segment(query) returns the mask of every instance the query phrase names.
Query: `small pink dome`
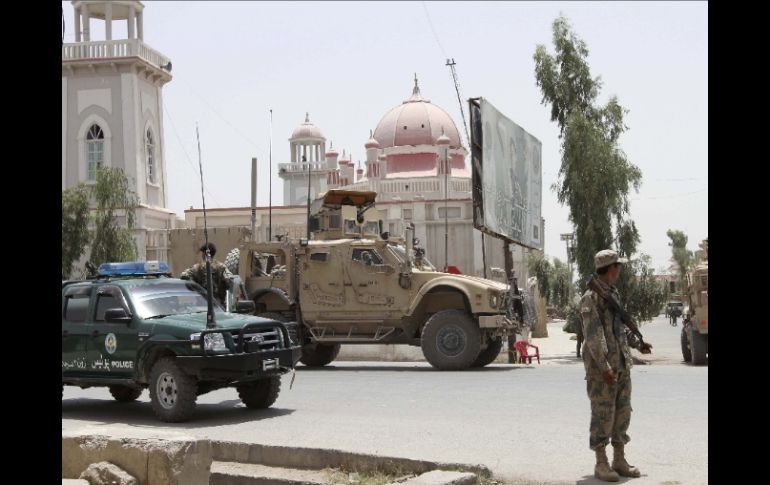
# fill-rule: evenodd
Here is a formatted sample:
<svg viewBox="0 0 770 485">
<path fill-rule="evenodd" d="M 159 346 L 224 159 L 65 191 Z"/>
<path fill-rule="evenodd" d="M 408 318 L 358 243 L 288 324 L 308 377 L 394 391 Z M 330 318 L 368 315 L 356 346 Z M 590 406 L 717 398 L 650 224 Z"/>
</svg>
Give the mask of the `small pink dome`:
<svg viewBox="0 0 770 485">
<path fill-rule="evenodd" d="M 380 144 L 379 143 L 373 136 L 371 130 L 370 131 L 370 139 L 366 142 L 365 147 L 367 149 L 376 148 L 380 148 Z"/>
<path fill-rule="evenodd" d="M 310 114 L 306 113 L 306 118 L 304 123 L 303 123 L 294 130 L 290 139 L 291 141 L 301 139 L 312 139 L 324 141 L 326 140 L 320 129 L 315 125 L 309 121 L 309 115 Z"/>
<path fill-rule="evenodd" d="M 439 145 L 449 145 L 451 142 L 450 138 L 446 136 L 442 127 L 442 132 L 440 137 L 437 139 L 436 143 Z"/>
</svg>

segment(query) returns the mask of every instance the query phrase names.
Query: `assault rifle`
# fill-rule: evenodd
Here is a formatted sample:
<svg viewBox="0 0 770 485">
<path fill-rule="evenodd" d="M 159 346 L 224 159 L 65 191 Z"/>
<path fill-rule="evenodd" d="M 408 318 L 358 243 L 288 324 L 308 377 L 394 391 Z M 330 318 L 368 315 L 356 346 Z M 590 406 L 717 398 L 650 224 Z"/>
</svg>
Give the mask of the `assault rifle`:
<svg viewBox="0 0 770 485">
<path fill-rule="evenodd" d="M 607 303 L 614 313 L 619 317 L 621 321 L 640 341 L 640 352 L 644 349 L 651 349 L 652 345 L 644 342 L 643 337 L 638 327 L 631 317 L 620 305 L 611 293 L 605 291 L 598 281 L 598 279 L 595 274 L 588 278 L 586 285 Z"/>
</svg>

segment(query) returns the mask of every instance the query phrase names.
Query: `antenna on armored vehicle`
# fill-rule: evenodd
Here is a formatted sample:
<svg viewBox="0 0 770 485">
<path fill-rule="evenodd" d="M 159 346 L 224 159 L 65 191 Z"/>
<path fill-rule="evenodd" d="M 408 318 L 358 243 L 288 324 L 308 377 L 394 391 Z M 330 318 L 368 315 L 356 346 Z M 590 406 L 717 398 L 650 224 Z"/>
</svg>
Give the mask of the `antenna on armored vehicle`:
<svg viewBox="0 0 770 485">
<path fill-rule="evenodd" d="M 272 240 L 272 109 L 270 109 L 270 117 L 269 140 L 269 174 L 268 178 L 269 184 L 269 208 L 268 231 L 268 242 Z"/>
<path fill-rule="evenodd" d="M 204 191 L 201 154 L 200 142 L 198 126 L 196 122 L 196 133 L 199 161 L 199 165 L 201 184 L 201 193 L 203 206 L 204 224 L 204 235 L 206 251 L 206 265 L 207 299 L 207 319 L 206 324 L 207 328 L 215 328 L 215 320 L 213 306 L 213 295 L 211 265 L 211 257 L 208 238 L 207 228 L 206 209 Z"/>
</svg>

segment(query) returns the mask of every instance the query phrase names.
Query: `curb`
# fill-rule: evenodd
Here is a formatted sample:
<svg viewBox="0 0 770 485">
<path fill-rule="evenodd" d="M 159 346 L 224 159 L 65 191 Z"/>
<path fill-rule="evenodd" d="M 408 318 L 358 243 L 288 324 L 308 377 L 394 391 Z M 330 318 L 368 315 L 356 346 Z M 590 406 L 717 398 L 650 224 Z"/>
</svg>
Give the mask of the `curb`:
<svg viewBox="0 0 770 485">
<path fill-rule="evenodd" d="M 329 449 L 287 447 L 224 441 L 211 441 L 213 460 L 246 463 L 252 463 L 278 467 L 308 469 L 322 469 L 328 467 L 354 469 L 360 472 L 368 473 L 377 471 L 397 475 L 409 472 L 420 474 L 435 470 L 454 470 L 474 473 L 486 477 L 491 477 L 491 471 L 485 465 L 477 464 L 447 463 L 396 457 L 388 457 Z"/>
</svg>

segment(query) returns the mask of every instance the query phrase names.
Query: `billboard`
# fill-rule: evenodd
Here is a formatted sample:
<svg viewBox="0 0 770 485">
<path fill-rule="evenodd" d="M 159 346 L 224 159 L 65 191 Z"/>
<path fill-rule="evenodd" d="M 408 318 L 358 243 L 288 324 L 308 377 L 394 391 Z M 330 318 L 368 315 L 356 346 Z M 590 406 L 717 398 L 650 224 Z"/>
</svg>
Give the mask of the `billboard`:
<svg viewBox="0 0 770 485">
<path fill-rule="evenodd" d="M 474 227 L 484 232 L 530 248 L 543 250 L 543 230 L 541 217 L 542 187 L 541 142 L 500 112 L 483 98 L 469 99 L 470 108 L 473 208 Z"/>
</svg>

